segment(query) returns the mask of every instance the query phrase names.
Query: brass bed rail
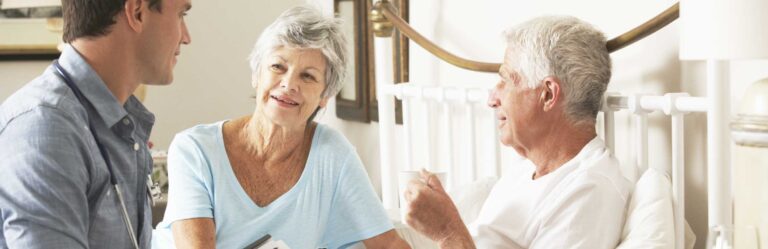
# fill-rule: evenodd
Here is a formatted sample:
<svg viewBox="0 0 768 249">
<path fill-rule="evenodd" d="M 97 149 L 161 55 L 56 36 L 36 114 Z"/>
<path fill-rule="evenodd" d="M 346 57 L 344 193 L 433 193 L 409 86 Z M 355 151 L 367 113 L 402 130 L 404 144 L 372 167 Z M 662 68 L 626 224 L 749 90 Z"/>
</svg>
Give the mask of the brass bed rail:
<svg viewBox="0 0 768 249">
<path fill-rule="evenodd" d="M 498 72 L 499 68 L 501 64 L 476 61 L 463 58 L 453 54 L 440 47 L 422 35 L 410 26 L 407 22 L 397 15 L 394 6 L 387 0 L 379 0 L 373 7 L 370 14 L 370 19 L 373 25 L 374 34 L 378 37 L 388 37 L 392 35 L 393 28 L 397 28 L 400 32 L 412 40 L 432 54 L 445 61 L 458 67 L 473 71 L 486 72 Z M 644 38 L 664 27 L 675 20 L 679 17 L 679 3 L 675 3 L 660 14 L 631 30 L 624 33 L 608 41 L 606 45 L 609 52 L 614 52 Z"/>
</svg>

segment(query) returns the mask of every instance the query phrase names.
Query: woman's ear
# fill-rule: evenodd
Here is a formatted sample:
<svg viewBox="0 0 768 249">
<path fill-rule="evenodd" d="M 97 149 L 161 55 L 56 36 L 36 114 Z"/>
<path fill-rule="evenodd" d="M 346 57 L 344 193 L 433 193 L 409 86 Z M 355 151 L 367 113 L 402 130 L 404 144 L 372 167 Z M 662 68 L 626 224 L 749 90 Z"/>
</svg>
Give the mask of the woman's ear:
<svg viewBox="0 0 768 249">
<path fill-rule="evenodd" d="M 258 73 L 252 73 L 252 77 L 251 84 L 252 88 L 256 89 L 258 85 Z"/>
<path fill-rule="evenodd" d="M 562 98 L 561 83 L 558 78 L 551 76 L 547 76 L 543 81 L 543 90 L 541 95 L 541 99 L 544 104 L 542 109 L 545 111 L 549 111 L 555 108 L 561 98 Z"/>
<path fill-rule="evenodd" d="M 325 108 L 330 97 L 321 97 L 321 99 L 319 103 L 319 108 Z"/>
</svg>

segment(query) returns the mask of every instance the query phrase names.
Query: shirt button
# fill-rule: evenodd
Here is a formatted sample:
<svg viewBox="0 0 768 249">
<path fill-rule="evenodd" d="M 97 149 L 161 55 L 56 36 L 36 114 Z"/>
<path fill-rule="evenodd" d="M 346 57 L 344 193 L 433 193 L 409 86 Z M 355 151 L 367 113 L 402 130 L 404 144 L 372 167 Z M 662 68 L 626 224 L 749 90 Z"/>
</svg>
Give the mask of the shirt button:
<svg viewBox="0 0 768 249">
<path fill-rule="evenodd" d="M 133 149 L 136 151 L 138 151 L 140 147 L 139 143 L 134 143 Z"/>
<path fill-rule="evenodd" d="M 123 122 L 124 125 L 129 125 L 130 124 L 130 120 L 128 118 L 124 118 L 122 122 Z"/>
</svg>

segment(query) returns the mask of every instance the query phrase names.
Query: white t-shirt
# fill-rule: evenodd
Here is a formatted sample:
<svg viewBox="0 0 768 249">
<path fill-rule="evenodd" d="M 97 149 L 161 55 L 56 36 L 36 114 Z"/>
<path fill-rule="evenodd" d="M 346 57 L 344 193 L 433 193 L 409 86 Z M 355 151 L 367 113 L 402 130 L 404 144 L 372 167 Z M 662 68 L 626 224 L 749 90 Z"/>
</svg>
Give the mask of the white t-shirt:
<svg viewBox="0 0 768 249">
<path fill-rule="evenodd" d="M 621 173 L 618 161 L 612 157 L 601 139 L 596 138 L 591 141 L 572 159 L 554 171 L 535 180 L 531 179 L 535 171 L 535 166 L 528 159 L 522 167 L 526 167 L 522 174 L 504 175 L 493 188 L 482 208 L 478 217 L 468 228 L 478 248 L 588 248 L 592 249 L 615 248 L 619 242 L 631 188 L 631 184 Z"/>
</svg>

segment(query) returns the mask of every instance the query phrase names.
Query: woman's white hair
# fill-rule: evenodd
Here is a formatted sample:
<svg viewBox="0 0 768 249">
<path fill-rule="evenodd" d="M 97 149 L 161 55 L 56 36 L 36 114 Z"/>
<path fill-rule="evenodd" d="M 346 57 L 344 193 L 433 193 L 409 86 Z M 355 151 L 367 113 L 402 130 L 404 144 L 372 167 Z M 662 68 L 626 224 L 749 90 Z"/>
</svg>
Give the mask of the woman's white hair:
<svg viewBox="0 0 768 249">
<path fill-rule="evenodd" d="M 611 76 L 611 61 L 606 46 L 606 39 L 603 33 L 589 24 L 574 17 L 564 16 L 547 16 L 534 19 L 508 29 L 505 34 L 509 51 L 513 51 L 519 64 L 519 74 L 529 87 L 534 88 L 539 86 L 545 77 L 553 76 L 560 80 L 564 95 L 565 115 L 573 122 L 577 124 L 583 122 L 594 123 L 597 114 L 601 107 L 603 95 Z"/>
<path fill-rule="evenodd" d="M 330 97 L 336 95 L 342 87 L 342 80 L 345 76 L 348 58 L 347 43 L 341 27 L 341 19 L 323 16 L 319 10 L 308 6 L 297 6 L 284 12 L 269 26 L 263 31 L 256 43 L 249 57 L 250 66 L 253 72 L 258 75 L 263 57 L 281 47 L 302 48 L 320 49 L 326 61 L 325 81 L 326 85 L 321 97 Z"/>
</svg>

